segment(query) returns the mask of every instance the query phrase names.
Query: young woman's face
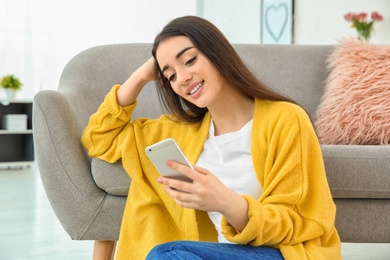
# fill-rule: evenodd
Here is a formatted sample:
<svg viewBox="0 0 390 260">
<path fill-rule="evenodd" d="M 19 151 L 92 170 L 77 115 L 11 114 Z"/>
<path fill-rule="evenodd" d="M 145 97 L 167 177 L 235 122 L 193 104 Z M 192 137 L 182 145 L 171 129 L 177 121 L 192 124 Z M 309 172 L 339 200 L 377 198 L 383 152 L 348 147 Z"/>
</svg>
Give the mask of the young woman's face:
<svg viewBox="0 0 390 260">
<path fill-rule="evenodd" d="M 196 48 L 190 39 L 184 36 L 173 36 L 162 41 L 157 48 L 156 55 L 157 61 L 164 75 L 169 81 L 175 93 L 188 101 L 201 108 L 212 106 L 213 102 L 217 102 L 219 95 L 221 92 L 223 83 L 223 79 L 216 67 Z"/>
</svg>

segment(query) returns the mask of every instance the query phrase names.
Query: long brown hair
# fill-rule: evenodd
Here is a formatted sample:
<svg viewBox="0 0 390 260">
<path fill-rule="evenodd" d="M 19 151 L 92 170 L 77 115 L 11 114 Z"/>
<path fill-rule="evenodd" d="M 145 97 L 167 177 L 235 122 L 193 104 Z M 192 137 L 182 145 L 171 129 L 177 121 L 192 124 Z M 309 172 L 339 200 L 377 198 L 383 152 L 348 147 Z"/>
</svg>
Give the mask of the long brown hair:
<svg viewBox="0 0 390 260">
<path fill-rule="evenodd" d="M 262 83 L 250 70 L 245 64 L 226 38 L 218 28 L 208 21 L 202 18 L 194 16 L 186 16 L 177 18 L 168 23 L 156 37 L 153 45 L 152 54 L 156 61 L 157 88 L 160 100 L 168 111 L 180 119 L 189 122 L 197 122 L 203 119 L 208 108 L 200 108 L 189 102 L 178 95 L 174 92 L 169 82 L 163 74 L 158 64 L 156 56 L 156 51 L 161 41 L 169 37 L 176 36 L 185 36 L 189 38 L 198 50 L 206 56 L 216 67 L 224 78 L 245 95 L 251 98 L 257 98 L 275 101 L 285 101 L 294 103 L 295 102 L 286 97 L 277 93 Z"/>
</svg>

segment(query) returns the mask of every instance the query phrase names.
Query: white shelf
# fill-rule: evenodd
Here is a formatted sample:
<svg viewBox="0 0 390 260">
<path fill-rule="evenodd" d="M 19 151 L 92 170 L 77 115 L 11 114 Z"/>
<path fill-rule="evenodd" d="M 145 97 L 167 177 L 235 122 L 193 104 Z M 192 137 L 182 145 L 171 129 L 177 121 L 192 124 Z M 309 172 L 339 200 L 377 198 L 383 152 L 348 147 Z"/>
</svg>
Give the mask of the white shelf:
<svg viewBox="0 0 390 260">
<path fill-rule="evenodd" d="M 24 162 L 0 162 L 0 170 L 18 170 L 26 168 L 30 168 L 34 163 L 34 161 L 28 162 L 22 161 Z"/>
<path fill-rule="evenodd" d="M 32 129 L 24 130 L 8 130 L 0 129 L 0 134 L 32 134 L 33 132 L 33 130 Z"/>
<path fill-rule="evenodd" d="M 6 103 L 4 104 L 15 103 L 31 103 L 34 101 L 30 99 L 18 99 L 12 100 L 0 99 L 0 103 L 2 104 Z"/>
</svg>

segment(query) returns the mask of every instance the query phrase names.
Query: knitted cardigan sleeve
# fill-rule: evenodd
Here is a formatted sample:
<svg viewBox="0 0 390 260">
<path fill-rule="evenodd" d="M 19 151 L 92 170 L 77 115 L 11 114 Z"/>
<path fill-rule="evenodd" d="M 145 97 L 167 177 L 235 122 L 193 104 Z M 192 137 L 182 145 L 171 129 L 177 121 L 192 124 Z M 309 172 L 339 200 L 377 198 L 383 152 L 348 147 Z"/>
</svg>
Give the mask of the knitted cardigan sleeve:
<svg viewBox="0 0 390 260">
<path fill-rule="evenodd" d="M 125 142 L 121 139 L 133 136 L 133 128 L 130 122 L 131 115 L 135 108 L 137 102 L 135 102 L 131 105 L 126 107 L 122 107 L 117 104 L 116 97 L 116 92 L 120 86 L 116 84 L 107 95 L 105 99 L 96 112 L 91 116 L 88 124 L 83 132 L 81 140 L 91 157 L 95 157 L 111 163 L 115 162 L 121 158 Z M 125 134 L 121 134 L 124 132 L 129 132 Z"/>
</svg>

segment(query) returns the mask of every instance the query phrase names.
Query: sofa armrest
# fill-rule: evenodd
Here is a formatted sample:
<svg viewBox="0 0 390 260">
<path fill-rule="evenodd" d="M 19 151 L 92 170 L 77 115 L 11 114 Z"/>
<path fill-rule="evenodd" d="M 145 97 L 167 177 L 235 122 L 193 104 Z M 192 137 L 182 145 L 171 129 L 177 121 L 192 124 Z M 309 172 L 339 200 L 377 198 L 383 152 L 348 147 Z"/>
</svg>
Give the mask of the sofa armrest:
<svg viewBox="0 0 390 260">
<path fill-rule="evenodd" d="M 110 210 L 107 201 L 111 197 L 95 185 L 91 172 L 90 161 L 80 141 L 80 131 L 76 119 L 77 115 L 72 109 L 64 94 L 58 91 L 44 90 L 35 95 L 33 103 L 33 115 L 34 143 L 37 162 L 43 184 L 49 200 L 54 211 L 67 233 L 74 239 L 89 239 L 87 234 L 95 219 L 100 218 L 99 223 L 107 223 L 106 227 L 111 235 L 101 238 L 110 239 L 117 239 L 122 214 L 107 214 Z M 116 206 L 124 208 L 125 199 Z M 98 239 L 98 235 L 94 234 L 92 239 Z"/>
</svg>

